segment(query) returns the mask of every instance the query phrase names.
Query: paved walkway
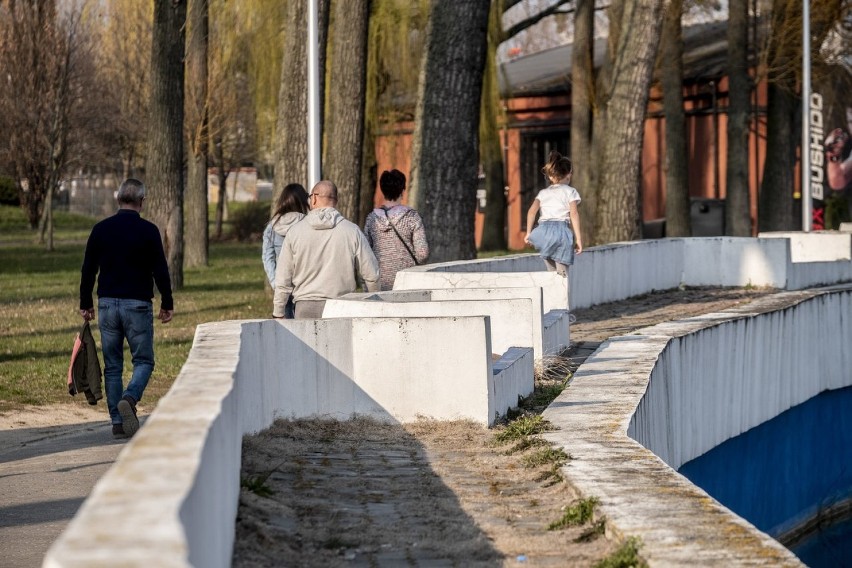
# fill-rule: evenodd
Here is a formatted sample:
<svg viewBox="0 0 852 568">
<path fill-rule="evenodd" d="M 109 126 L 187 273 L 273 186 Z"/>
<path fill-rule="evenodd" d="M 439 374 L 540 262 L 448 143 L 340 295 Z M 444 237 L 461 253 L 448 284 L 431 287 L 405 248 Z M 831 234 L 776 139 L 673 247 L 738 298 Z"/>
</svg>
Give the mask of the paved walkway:
<svg viewBox="0 0 852 568">
<path fill-rule="evenodd" d="M 124 445 L 125 441 L 113 439 L 104 409 L 104 417 L 96 422 L 85 422 L 65 425 L 0 431 L 0 552 L 0 568 L 24 568 L 39 567 L 47 550 L 76 512 L 97 481 L 113 463 Z"/>
</svg>

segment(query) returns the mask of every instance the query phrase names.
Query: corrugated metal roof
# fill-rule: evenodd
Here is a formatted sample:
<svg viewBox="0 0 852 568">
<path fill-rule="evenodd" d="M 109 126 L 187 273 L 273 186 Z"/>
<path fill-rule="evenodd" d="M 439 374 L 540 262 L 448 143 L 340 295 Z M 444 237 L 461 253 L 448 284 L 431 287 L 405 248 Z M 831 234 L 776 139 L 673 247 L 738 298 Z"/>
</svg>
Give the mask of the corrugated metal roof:
<svg viewBox="0 0 852 568">
<path fill-rule="evenodd" d="M 567 44 L 503 62 L 500 66 L 499 82 L 501 94 L 506 97 L 529 96 L 570 92 L 571 62 L 572 44 Z M 684 47 L 684 75 L 686 80 L 693 80 L 703 78 L 715 78 L 723 75 L 727 62 L 727 41 L 726 37 L 727 23 L 723 21 L 693 25 L 683 30 Z M 599 67 L 603 62 L 606 46 L 606 38 L 597 38 L 594 47 L 594 66 Z"/>
</svg>

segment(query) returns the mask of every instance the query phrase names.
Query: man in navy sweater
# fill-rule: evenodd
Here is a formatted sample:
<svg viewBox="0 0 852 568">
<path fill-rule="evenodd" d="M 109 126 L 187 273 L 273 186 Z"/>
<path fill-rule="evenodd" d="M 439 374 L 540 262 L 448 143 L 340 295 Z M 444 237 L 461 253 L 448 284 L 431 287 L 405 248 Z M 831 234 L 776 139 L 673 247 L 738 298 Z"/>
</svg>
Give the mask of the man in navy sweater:
<svg viewBox="0 0 852 568">
<path fill-rule="evenodd" d="M 155 281 L 161 296 L 161 308 L 157 318 L 166 324 L 173 318 L 173 300 L 168 269 L 160 234 L 156 225 L 141 218 L 140 214 L 145 197 L 145 186 L 138 180 L 130 178 L 122 183 L 117 194 L 119 209 L 116 214 L 94 225 L 87 243 L 80 285 L 80 314 L 87 322 L 95 317 L 92 295 L 96 274 L 98 278 L 98 318 L 104 361 L 104 384 L 114 437 L 132 437 L 140 427 L 135 406 L 141 399 L 154 367 L 153 332 L 153 285 Z M 125 391 L 122 375 L 125 338 L 130 348 L 133 368 L 132 376 Z"/>
</svg>

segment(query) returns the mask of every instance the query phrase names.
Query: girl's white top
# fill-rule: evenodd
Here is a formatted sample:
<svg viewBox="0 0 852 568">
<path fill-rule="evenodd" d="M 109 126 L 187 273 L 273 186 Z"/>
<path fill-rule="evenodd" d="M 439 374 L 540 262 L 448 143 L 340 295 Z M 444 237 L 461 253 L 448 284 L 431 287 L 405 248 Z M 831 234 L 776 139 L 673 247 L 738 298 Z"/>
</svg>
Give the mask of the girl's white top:
<svg viewBox="0 0 852 568">
<path fill-rule="evenodd" d="M 570 221 L 570 203 L 582 201 L 578 192 L 574 187 L 564 184 L 554 184 L 540 191 L 536 197 L 540 204 L 540 217 L 539 222 L 548 221 Z"/>
</svg>

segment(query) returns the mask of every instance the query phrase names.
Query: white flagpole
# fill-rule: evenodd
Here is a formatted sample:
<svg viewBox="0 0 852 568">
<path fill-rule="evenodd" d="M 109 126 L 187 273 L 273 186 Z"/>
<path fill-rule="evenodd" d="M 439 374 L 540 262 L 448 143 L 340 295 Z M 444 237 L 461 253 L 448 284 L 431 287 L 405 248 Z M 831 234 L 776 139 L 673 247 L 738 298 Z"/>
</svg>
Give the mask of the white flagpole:
<svg viewBox="0 0 852 568">
<path fill-rule="evenodd" d="M 803 10 L 802 14 L 803 20 L 802 91 L 801 95 L 802 105 L 801 169 L 802 230 L 809 233 L 812 229 L 812 195 L 810 183 L 811 168 L 810 159 L 810 109 L 811 87 L 810 34 L 809 7 L 809 0 L 803 0 Z"/>
<path fill-rule="evenodd" d="M 320 129 L 319 80 L 318 19 L 317 0 L 308 0 L 307 18 L 308 22 L 308 42 L 307 59 L 308 99 L 307 103 L 308 111 L 308 192 L 321 178 L 320 152 L 321 134 Z"/>
</svg>

